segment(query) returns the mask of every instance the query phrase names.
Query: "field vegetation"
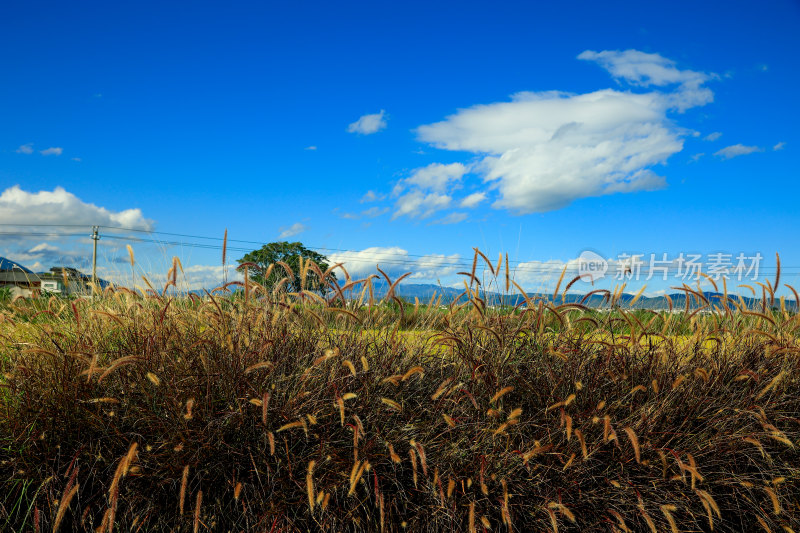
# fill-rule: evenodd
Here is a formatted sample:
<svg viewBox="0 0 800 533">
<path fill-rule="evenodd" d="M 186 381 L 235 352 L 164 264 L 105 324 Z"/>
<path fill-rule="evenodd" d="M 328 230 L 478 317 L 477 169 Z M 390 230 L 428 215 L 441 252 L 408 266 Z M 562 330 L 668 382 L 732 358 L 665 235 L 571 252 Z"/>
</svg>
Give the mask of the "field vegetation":
<svg viewBox="0 0 800 533">
<path fill-rule="evenodd" d="M 95 298 L 20 300 L 3 304 L 0 317 L 0 531 L 625 531 L 800 531 L 800 319 L 775 297 L 780 278 L 765 283 L 763 307 L 749 310 L 735 300 L 712 304 L 696 288 L 682 287 L 705 311 L 630 311 L 614 306 L 622 290 L 607 294 L 610 313 L 558 302 L 572 284 L 562 278 L 550 300 L 526 301 L 524 309 L 489 308 L 480 296 L 487 286 L 518 293 L 502 257 L 494 263 L 477 252 L 462 298 L 442 311 L 440 302 L 405 302 L 393 296 L 394 279 L 385 302 L 373 299 L 370 280 L 352 280 L 339 269 L 338 281 L 311 262 L 273 265 L 284 281 L 267 288 L 249 279 L 201 296 L 176 294 L 181 265 L 175 260 L 166 287 L 109 288 Z M 328 292 L 304 290 L 310 272 Z M 293 279 L 302 280 L 298 292 L 285 290 Z"/>
</svg>

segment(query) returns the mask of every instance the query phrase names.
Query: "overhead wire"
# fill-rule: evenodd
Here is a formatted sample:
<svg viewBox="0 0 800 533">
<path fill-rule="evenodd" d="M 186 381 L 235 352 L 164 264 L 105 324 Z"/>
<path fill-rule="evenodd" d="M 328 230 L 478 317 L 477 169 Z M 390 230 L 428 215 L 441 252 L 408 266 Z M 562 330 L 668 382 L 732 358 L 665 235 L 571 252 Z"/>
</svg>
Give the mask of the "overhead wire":
<svg viewBox="0 0 800 533">
<path fill-rule="evenodd" d="M 365 251 L 315 246 L 305 246 L 309 249 L 318 252 L 332 252 L 340 254 L 356 254 L 345 259 L 351 262 L 370 262 L 375 261 L 379 264 L 404 265 L 411 267 L 462 268 L 471 269 L 472 260 L 448 260 L 450 256 L 444 255 L 402 254 L 405 259 L 398 258 L 396 253 L 385 251 L 369 252 L 369 258 L 359 257 Z M 105 233 L 100 237 L 107 240 L 134 242 L 164 246 L 171 246 L 213 250 L 222 250 L 224 238 L 171 232 L 164 232 L 139 228 L 131 228 L 119 226 L 96 225 L 100 228 L 116 232 L 123 231 L 218 242 L 221 244 L 203 243 L 140 237 L 115 233 Z M 536 265 L 531 265 L 524 261 L 510 260 L 508 265 L 515 265 L 513 270 L 524 272 L 559 272 L 565 263 L 550 263 L 543 261 Z M 87 232 L 66 232 L 0 231 L 0 235 L 26 237 L 61 237 L 90 236 Z M 58 227 L 65 228 L 90 227 L 85 224 L 24 224 L 0 223 L 3 227 Z M 263 246 L 267 242 L 239 239 L 227 239 L 227 242 Z M 224 247 L 230 251 L 247 253 L 253 251 L 252 247 L 231 246 L 226 243 Z M 787 274 L 796 274 L 797 266 L 782 265 L 781 271 Z M 758 267 L 760 273 L 775 273 L 776 267 Z M 644 259 L 641 265 L 642 269 L 648 265 Z"/>
</svg>

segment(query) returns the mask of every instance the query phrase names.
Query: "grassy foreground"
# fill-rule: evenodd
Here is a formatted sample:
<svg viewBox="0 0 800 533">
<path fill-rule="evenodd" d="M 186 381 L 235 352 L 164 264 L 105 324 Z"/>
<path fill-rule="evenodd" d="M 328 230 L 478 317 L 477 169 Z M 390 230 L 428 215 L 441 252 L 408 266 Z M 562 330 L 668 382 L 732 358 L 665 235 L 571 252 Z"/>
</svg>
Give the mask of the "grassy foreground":
<svg viewBox="0 0 800 533">
<path fill-rule="evenodd" d="M 350 307 L 309 294 L 271 294 L 248 283 L 247 297 L 176 298 L 163 294 L 109 290 L 98 300 L 14 302 L 0 313 L 0 529 L 4 531 L 622 531 L 800 531 L 800 369 L 797 315 L 778 310 L 716 310 L 711 315 L 628 312 L 596 315 L 576 307 L 530 303 L 525 314 L 494 314 L 483 306 L 478 292 L 469 292 L 462 308 L 443 313 L 410 308 Z"/>
</svg>

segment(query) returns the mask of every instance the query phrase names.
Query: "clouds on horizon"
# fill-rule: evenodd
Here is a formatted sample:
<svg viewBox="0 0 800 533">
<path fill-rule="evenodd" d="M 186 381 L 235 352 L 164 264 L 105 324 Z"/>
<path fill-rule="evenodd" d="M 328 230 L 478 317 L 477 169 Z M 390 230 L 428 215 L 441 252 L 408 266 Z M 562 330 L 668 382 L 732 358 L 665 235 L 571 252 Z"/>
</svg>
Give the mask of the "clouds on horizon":
<svg viewBox="0 0 800 533">
<path fill-rule="evenodd" d="M 177 275 L 177 282 L 179 291 L 192 290 L 210 290 L 222 286 L 225 281 L 243 281 L 243 274 L 231 266 L 196 264 L 184 265 Z M 163 269 L 159 270 L 150 269 L 143 271 L 137 266 L 134 280 L 130 267 L 109 265 L 98 266 L 98 276 L 119 285 L 129 287 L 138 285 L 143 290 L 147 288 L 139 276 L 145 274 L 148 280 L 158 291 L 168 282 L 167 275 L 171 262 L 168 266 L 165 262 Z"/>
<path fill-rule="evenodd" d="M 446 255 L 440 254 L 430 254 L 422 256 L 411 256 L 407 250 L 396 247 L 372 247 L 359 251 L 336 252 L 328 255 L 329 264 L 342 263 L 352 278 L 359 279 L 378 273 L 376 266 L 378 266 L 391 277 L 394 278 L 407 272 L 412 272 L 408 279 L 419 281 L 433 281 L 455 275 L 461 267 L 457 264 L 462 260 L 459 254 Z M 337 277 L 344 279 L 343 273 L 337 268 Z"/>
</svg>

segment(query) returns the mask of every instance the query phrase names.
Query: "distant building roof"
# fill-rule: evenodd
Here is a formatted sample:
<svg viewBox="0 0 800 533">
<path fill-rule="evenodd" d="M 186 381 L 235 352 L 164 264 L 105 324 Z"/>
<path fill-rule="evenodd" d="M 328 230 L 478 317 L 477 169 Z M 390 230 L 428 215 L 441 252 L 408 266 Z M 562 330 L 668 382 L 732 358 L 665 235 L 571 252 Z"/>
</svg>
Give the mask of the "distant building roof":
<svg viewBox="0 0 800 533">
<path fill-rule="evenodd" d="M 34 273 L 29 269 L 24 267 L 18 263 L 4 257 L 0 257 L 0 271 L 9 271 L 29 273 Z"/>
</svg>

